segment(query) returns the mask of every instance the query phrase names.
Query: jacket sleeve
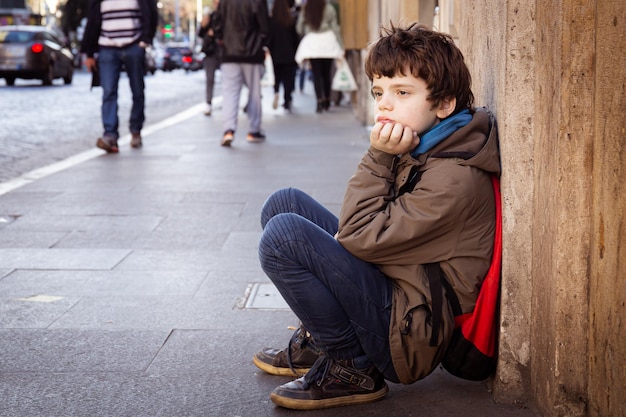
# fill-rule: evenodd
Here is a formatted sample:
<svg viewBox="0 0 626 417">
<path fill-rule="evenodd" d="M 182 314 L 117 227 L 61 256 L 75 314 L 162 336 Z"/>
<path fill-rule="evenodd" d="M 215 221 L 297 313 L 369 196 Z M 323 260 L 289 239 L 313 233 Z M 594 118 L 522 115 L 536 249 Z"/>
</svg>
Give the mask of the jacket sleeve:
<svg viewBox="0 0 626 417">
<path fill-rule="evenodd" d="M 142 0 L 141 4 L 142 16 L 142 32 L 141 41 L 151 45 L 155 36 L 158 20 L 158 13 L 156 4 L 155 0 Z"/>
<path fill-rule="evenodd" d="M 324 16 L 328 16 L 329 24 L 330 28 L 333 32 L 341 48 L 344 49 L 343 39 L 342 36 L 337 14 L 335 9 L 331 4 L 327 3 Z"/>
<path fill-rule="evenodd" d="M 266 1 L 260 1 L 258 13 L 256 13 L 257 20 L 259 28 L 259 36 L 261 36 L 263 41 L 262 43 L 264 47 L 268 47 L 270 43 L 271 39 L 270 26 L 269 16 Z"/>
<path fill-rule="evenodd" d="M 217 40 L 222 41 L 223 39 L 224 24 L 223 11 L 223 2 L 220 2 L 217 9 L 212 13 L 211 20 L 211 25 L 214 31 L 214 36 Z"/>
<path fill-rule="evenodd" d="M 300 37 L 303 37 L 305 34 L 304 12 L 303 8 L 300 13 L 298 15 L 296 22 L 296 31 Z"/>
<path fill-rule="evenodd" d="M 408 176 L 408 168 L 398 174 L 394 165 L 389 158 L 395 157 L 370 148 L 360 163 L 354 176 L 350 179 L 340 214 L 337 240 L 352 254 L 368 262 L 383 265 L 410 265 L 427 263 L 447 258 L 453 250 L 451 243 L 456 241 L 467 213 L 463 208 L 467 206 L 466 200 L 471 190 L 465 189 L 462 178 L 467 172 L 467 168 L 450 163 L 425 171 L 413 191 L 395 198 L 396 175 Z M 405 182 L 407 178 L 398 178 L 399 183 Z M 407 154 L 401 158 L 411 158 Z"/>
<path fill-rule="evenodd" d="M 88 5 L 87 16 L 87 21 L 81 44 L 81 52 L 84 53 L 89 57 L 93 57 L 95 53 L 99 51 L 98 41 L 100 36 L 101 24 L 100 0 L 90 0 Z"/>
</svg>

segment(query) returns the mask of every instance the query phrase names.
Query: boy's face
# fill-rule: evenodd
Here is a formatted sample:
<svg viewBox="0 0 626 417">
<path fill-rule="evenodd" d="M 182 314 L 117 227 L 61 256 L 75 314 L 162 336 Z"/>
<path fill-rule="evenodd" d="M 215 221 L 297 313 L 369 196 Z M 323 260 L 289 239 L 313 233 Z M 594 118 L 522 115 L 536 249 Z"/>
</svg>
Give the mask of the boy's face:
<svg viewBox="0 0 626 417">
<path fill-rule="evenodd" d="M 397 75 L 393 77 L 375 77 L 372 81 L 372 94 L 375 100 L 375 122 L 400 124 L 409 128 L 419 136 L 437 124 L 440 120 L 451 114 L 445 110 L 448 103 L 442 102 L 436 109 L 427 98 L 430 94 L 425 81 L 421 78 L 417 78 L 409 73 L 409 75 Z"/>
</svg>

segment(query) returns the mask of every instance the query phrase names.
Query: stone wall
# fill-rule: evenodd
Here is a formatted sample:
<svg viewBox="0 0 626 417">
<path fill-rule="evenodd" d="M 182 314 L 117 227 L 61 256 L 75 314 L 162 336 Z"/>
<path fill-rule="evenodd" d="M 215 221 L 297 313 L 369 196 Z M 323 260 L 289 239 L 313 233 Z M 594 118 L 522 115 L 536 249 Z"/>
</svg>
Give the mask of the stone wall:
<svg viewBox="0 0 626 417">
<path fill-rule="evenodd" d="M 533 401 L 545 416 L 594 416 L 625 415 L 626 359 L 624 319 L 626 312 L 623 299 L 626 292 L 623 240 L 626 235 L 625 210 L 625 125 L 623 111 L 625 101 L 626 51 L 626 6 L 620 1 L 587 2 L 542 0 L 535 3 L 516 1 L 499 2 L 483 1 L 456 2 L 454 15 L 460 43 L 475 77 L 475 91 L 478 99 L 496 111 L 500 129 L 503 167 L 504 227 L 504 255 L 500 366 L 495 380 L 494 395 L 498 401 Z"/>
</svg>

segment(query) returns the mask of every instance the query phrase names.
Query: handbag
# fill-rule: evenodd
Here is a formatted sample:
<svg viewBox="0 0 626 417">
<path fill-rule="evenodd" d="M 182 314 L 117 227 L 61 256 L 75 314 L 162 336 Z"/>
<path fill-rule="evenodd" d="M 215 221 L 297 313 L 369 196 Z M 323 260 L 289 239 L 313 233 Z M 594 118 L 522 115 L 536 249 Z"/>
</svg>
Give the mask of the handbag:
<svg viewBox="0 0 626 417">
<path fill-rule="evenodd" d="M 217 47 L 217 43 L 214 37 L 207 34 L 204 38 L 203 41 L 201 52 L 202 52 L 207 56 L 212 56 L 215 54 Z"/>
<path fill-rule="evenodd" d="M 336 61 L 336 71 L 334 75 L 332 80 L 331 89 L 337 91 L 346 92 L 357 91 L 357 85 L 353 75 L 347 62 L 344 56 Z"/>
</svg>

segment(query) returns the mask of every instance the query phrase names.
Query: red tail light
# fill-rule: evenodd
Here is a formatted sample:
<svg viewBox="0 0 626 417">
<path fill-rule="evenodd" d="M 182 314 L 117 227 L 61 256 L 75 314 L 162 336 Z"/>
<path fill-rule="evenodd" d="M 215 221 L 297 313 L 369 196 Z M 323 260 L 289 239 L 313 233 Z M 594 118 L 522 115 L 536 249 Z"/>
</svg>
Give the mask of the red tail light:
<svg viewBox="0 0 626 417">
<path fill-rule="evenodd" d="M 43 44 L 39 43 L 34 43 L 31 47 L 31 51 L 34 53 L 41 53 L 43 50 L 44 49 Z"/>
<path fill-rule="evenodd" d="M 187 63 L 191 63 L 192 61 L 192 57 L 190 56 L 184 56 L 182 59 L 183 62 Z"/>
</svg>

